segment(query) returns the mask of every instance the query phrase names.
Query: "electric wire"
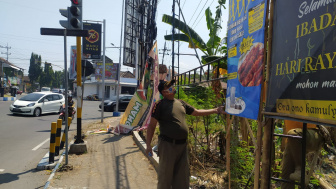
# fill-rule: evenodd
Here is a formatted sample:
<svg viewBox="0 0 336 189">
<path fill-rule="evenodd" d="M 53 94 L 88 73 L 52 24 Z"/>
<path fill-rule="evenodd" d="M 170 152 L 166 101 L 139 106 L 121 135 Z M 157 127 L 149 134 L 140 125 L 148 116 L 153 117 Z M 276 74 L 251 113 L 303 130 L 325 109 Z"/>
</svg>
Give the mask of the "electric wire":
<svg viewBox="0 0 336 189">
<path fill-rule="evenodd" d="M 192 29 L 196 21 L 200 15 L 203 11 L 203 10 L 207 3 L 209 1 L 207 0 L 204 5 L 200 12 L 199 13 L 191 27 Z"/>
<path fill-rule="evenodd" d="M 202 16 L 195 26 L 196 29 L 197 26 L 205 15 L 204 13 Z M 214 0 L 213 0 L 209 6 L 210 8 L 212 4 L 213 4 Z"/>
<path fill-rule="evenodd" d="M 198 4 L 196 9 L 195 10 L 188 23 L 188 25 L 189 25 L 193 17 L 197 11 L 199 6 L 202 2 L 204 0 L 201 0 Z M 182 10 L 181 9 L 181 11 L 182 11 Z"/>
</svg>

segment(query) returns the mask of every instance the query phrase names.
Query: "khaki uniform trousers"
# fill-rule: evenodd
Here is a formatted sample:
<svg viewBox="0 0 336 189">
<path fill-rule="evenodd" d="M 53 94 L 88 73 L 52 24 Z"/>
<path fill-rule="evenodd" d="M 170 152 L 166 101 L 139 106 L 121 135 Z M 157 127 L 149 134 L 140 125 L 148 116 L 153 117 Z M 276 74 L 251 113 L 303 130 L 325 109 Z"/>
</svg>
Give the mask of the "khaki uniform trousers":
<svg viewBox="0 0 336 189">
<path fill-rule="evenodd" d="M 302 157 L 302 139 L 288 138 L 287 140 L 287 144 L 285 149 L 283 158 L 282 163 L 282 170 L 281 175 L 282 179 L 289 180 L 290 180 L 290 174 L 294 173 L 296 169 L 301 168 L 302 162 L 301 155 Z M 312 152 L 315 151 L 319 151 L 319 148 L 322 142 L 323 142 L 323 138 L 319 133 L 317 129 L 307 129 L 306 153 Z M 302 136 L 303 132 L 301 128 L 296 128 L 298 129 L 293 129 L 288 131 L 288 135 L 293 135 Z M 281 189 L 294 189 L 295 185 L 294 184 L 282 182 L 281 185 Z"/>
<path fill-rule="evenodd" d="M 159 161 L 158 180 L 158 184 L 157 189 L 189 189 L 189 178 L 190 174 L 189 169 L 189 164 L 187 146 L 187 142 L 184 144 L 175 144 L 159 139 L 158 149 Z"/>
</svg>

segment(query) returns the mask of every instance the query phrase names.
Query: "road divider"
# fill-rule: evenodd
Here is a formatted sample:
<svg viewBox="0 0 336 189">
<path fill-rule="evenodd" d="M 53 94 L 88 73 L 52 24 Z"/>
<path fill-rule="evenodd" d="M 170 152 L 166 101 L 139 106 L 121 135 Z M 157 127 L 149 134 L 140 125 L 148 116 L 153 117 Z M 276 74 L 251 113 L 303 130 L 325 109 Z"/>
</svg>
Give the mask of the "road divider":
<svg viewBox="0 0 336 189">
<path fill-rule="evenodd" d="M 66 136 L 65 128 L 62 136 L 62 139 L 60 145 L 60 149 L 61 151 L 64 147 L 66 138 L 65 134 Z M 68 130 L 69 132 L 70 125 L 72 121 L 72 119 L 70 116 L 68 119 Z"/>
<path fill-rule="evenodd" d="M 56 122 L 52 122 L 51 125 L 50 143 L 49 156 L 49 161 L 50 165 L 52 163 L 54 163 L 55 152 L 55 148 L 56 136 L 57 124 Z"/>
<path fill-rule="evenodd" d="M 55 154 L 57 156 L 59 155 L 60 147 L 60 140 L 62 125 L 62 121 L 63 121 L 62 119 L 58 119 L 57 122 L 56 138 Z"/>
</svg>

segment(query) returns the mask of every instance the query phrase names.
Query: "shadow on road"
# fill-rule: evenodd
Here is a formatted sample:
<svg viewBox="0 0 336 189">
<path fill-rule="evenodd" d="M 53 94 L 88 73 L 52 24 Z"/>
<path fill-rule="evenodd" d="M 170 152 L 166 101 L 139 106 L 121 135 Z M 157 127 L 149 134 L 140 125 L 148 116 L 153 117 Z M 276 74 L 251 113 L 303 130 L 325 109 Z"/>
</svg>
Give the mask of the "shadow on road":
<svg viewBox="0 0 336 189">
<path fill-rule="evenodd" d="M 138 152 L 139 151 L 138 149 L 133 151 L 121 155 L 116 157 L 116 179 L 117 183 L 116 185 L 116 189 L 130 188 L 127 172 L 127 166 L 125 158 L 127 155 Z"/>
<path fill-rule="evenodd" d="M 32 115 L 28 115 L 18 114 L 8 113 L 7 116 L 16 117 L 21 117 L 36 118 L 42 118 L 46 116 L 60 114 L 58 113 L 49 113 L 43 114 L 38 117 L 36 117 Z"/>
<path fill-rule="evenodd" d="M 34 169 L 30 169 L 32 170 L 28 170 L 24 172 L 16 174 L 8 173 L 6 173 L 0 174 L 0 185 L 5 183 L 9 183 L 15 181 L 19 179 L 19 176 L 24 174 L 28 173 L 32 172 L 30 173 L 38 172 L 38 170 Z"/>
<path fill-rule="evenodd" d="M 104 144 L 118 141 L 124 137 L 123 135 L 115 135 L 112 137 L 106 138 L 101 141 L 104 141 L 103 145 Z"/>
</svg>

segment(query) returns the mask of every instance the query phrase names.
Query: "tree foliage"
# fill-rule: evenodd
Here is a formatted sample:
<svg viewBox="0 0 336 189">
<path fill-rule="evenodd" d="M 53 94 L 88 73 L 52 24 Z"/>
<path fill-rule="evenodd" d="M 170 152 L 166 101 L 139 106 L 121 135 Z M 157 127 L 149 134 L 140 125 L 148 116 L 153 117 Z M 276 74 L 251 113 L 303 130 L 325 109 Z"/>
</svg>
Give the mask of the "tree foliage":
<svg viewBox="0 0 336 189">
<path fill-rule="evenodd" d="M 171 16 L 164 14 L 161 21 L 170 25 L 174 25 L 174 27 L 182 32 L 182 34 L 174 34 L 174 41 L 176 40 L 184 42 L 188 42 L 190 48 L 197 48 L 205 54 L 202 58 L 204 64 L 208 62 L 207 57 L 211 57 L 222 54 L 226 52 L 226 46 L 227 45 L 223 44 L 224 38 L 222 39 L 217 35 L 221 28 L 221 24 L 222 8 L 226 9 L 224 5 L 227 0 L 219 0 L 216 9 L 216 13 L 215 18 L 212 17 L 212 13 L 210 9 L 211 8 L 207 8 L 205 12 L 206 17 L 207 27 L 209 31 L 209 39 L 206 44 L 198 33 L 185 23 Z M 164 40 L 173 40 L 172 35 L 166 35 Z M 193 46 L 193 42 L 194 44 L 196 46 Z"/>
<path fill-rule="evenodd" d="M 36 80 L 37 82 L 42 72 L 41 65 L 41 56 L 33 53 L 32 52 L 30 60 L 30 64 L 28 72 L 28 76 L 31 84 L 35 84 Z"/>
<path fill-rule="evenodd" d="M 45 62 L 44 64 L 45 66 L 43 70 L 42 67 L 42 60 L 41 56 L 34 53 L 31 54 L 30 64 L 28 72 L 28 76 L 30 80 L 31 86 L 32 87 L 31 91 L 36 91 L 34 90 L 38 88 L 38 85 L 35 83 L 39 83 L 39 86 L 44 87 L 59 88 L 63 87 L 65 83 L 64 78 L 64 70 L 62 71 L 54 71 L 50 63 Z M 71 81 L 69 81 L 70 83 L 71 85 Z"/>
</svg>

